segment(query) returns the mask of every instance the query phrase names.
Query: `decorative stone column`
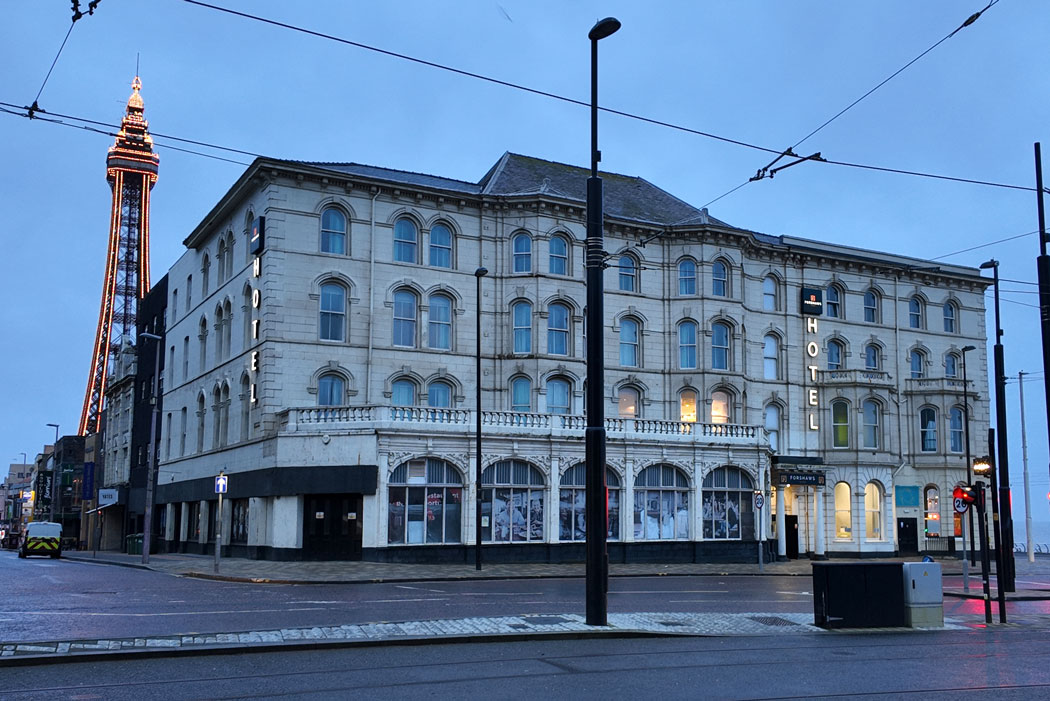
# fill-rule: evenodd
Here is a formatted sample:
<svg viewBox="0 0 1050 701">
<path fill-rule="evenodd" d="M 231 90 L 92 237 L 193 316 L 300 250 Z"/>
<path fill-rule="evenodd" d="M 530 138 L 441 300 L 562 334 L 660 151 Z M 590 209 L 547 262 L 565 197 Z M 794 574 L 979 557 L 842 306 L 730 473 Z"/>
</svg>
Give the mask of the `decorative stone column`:
<svg viewBox="0 0 1050 701">
<path fill-rule="evenodd" d="M 814 546 L 814 551 L 815 559 L 821 560 L 826 559 L 825 546 L 825 529 L 824 512 L 825 506 L 824 491 L 822 486 L 814 485 L 814 524 L 815 531 Z"/>
</svg>

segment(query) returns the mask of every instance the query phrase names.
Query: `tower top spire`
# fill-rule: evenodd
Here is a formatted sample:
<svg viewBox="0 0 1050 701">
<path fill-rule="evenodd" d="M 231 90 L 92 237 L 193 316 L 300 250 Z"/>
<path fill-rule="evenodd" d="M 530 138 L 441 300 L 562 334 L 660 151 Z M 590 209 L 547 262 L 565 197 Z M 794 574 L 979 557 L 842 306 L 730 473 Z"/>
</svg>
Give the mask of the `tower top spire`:
<svg viewBox="0 0 1050 701">
<path fill-rule="evenodd" d="M 128 111 L 135 109 L 139 111 L 143 111 L 143 101 L 140 92 L 142 85 L 140 77 L 136 75 L 131 83 L 133 92 L 128 101 Z"/>
<path fill-rule="evenodd" d="M 140 93 L 142 85 L 141 78 L 137 74 L 131 83 L 132 93 L 128 99 L 126 111 L 121 123 L 121 127 L 116 136 L 114 145 L 110 147 L 107 162 L 107 176 L 112 179 L 117 169 L 144 172 L 150 176 L 149 186 L 156 181 L 159 158 L 152 148 L 153 142 L 148 130 L 148 123 L 144 116 L 144 103 Z"/>
</svg>

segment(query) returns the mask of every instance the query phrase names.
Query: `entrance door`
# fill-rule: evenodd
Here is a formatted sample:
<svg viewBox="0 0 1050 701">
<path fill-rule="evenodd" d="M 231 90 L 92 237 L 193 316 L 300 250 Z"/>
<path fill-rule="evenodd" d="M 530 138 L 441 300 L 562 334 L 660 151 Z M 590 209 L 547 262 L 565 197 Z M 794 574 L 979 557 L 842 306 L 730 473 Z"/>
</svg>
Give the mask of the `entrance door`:
<svg viewBox="0 0 1050 701">
<path fill-rule="evenodd" d="M 799 555 L 799 527 L 797 515 L 785 515 L 785 523 L 786 557 L 789 559 L 798 559 Z"/>
<path fill-rule="evenodd" d="M 304 559 L 327 560 L 360 560 L 362 552 L 362 528 L 361 524 L 362 494 L 331 494 L 327 495 L 304 495 L 303 552 Z"/>
<path fill-rule="evenodd" d="M 897 518 L 897 530 L 898 546 L 900 554 L 918 554 L 917 518 Z"/>
</svg>

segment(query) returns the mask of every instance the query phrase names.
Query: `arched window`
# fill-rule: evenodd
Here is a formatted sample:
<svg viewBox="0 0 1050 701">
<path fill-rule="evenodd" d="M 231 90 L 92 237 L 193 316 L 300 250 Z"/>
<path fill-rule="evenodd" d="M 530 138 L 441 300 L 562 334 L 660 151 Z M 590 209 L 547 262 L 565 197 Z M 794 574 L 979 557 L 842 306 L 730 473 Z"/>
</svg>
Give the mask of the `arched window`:
<svg viewBox="0 0 1050 701">
<path fill-rule="evenodd" d="M 551 414 L 568 414 L 570 410 L 571 389 L 568 380 L 561 378 L 552 378 L 546 382 L 547 412 Z"/>
<path fill-rule="evenodd" d="M 452 408 L 453 391 L 452 387 L 448 382 L 442 381 L 432 381 L 427 388 L 427 403 L 429 407 L 440 408 Z"/>
<path fill-rule="evenodd" d="M 321 252 L 342 255 L 346 254 L 346 245 L 347 233 L 346 218 L 342 211 L 334 207 L 328 207 L 321 213 Z"/>
<path fill-rule="evenodd" d="M 555 275 L 569 275 L 569 245 L 565 237 L 558 235 L 553 235 L 549 242 L 549 273 Z"/>
<path fill-rule="evenodd" d="M 922 299 L 916 296 L 909 299 L 909 327 L 916 329 L 925 329 L 925 305 Z"/>
<path fill-rule="evenodd" d="M 762 295 L 763 293 L 763 309 L 767 311 L 774 311 L 778 309 L 777 281 L 775 277 L 770 275 L 763 280 Z"/>
<path fill-rule="evenodd" d="M 416 263 L 418 259 L 418 230 L 416 225 L 411 219 L 403 218 L 395 222 L 393 244 L 393 260 L 399 262 Z"/>
<path fill-rule="evenodd" d="M 925 370 L 926 360 L 925 353 L 920 350 L 912 350 L 909 357 L 911 379 L 921 379 L 925 377 Z"/>
<path fill-rule="evenodd" d="M 482 472 L 482 540 L 492 542 L 542 542 L 544 538 L 544 510 L 545 492 L 543 474 L 535 467 L 521 460 L 505 460 L 488 467 Z"/>
<path fill-rule="evenodd" d="M 532 410 L 531 401 L 531 379 L 519 376 L 511 380 L 511 410 L 515 412 L 529 412 Z"/>
<path fill-rule="evenodd" d="M 224 323 L 225 321 L 221 304 L 215 308 L 215 318 L 214 322 L 216 334 L 215 335 L 214 359 L 217 366 L 223 359 Z"/>
<path fill-rule="evenodd" d="M 883 496 L 883 490 L 879 484 L 873 481 L 867 484 L 865 488 L 865 537 L 869 540 L 882 540 L 883 536 L 882 508 Z"/>
<path fill-rule="evenodd" d="M 222 403 L 221 390 L 217 384 L 213 390 L 213 420 L 212 443 L 212 448 L 217 450 L 222 444 L 221 440 L 222 432 Z"/>
<path fill-rule="evenodd" d="M 416 383 L 408 379 L 398 379 L 393 382 L 391 388 L 392 389 L 391 402 L 392 406 L 414 406 L 416 403 Z"/>
<path fill-rule="evenodd" d="M 527 273 L 531 272 L 531 256 L 532 244 L 531 237 L 526 232 L 522 232 L 515 235 L 512 239 L 513 273 Z"/>
<path fill-rule="evenodd" d="M 206 318 L 202 317 L 199 324 L 199 338 L 200 346 L 199 371 L 202 374 L 207 366 L 207 349 L 208 327 Z"/>
<path fill-rule="evenodd" d="M 320 316 L 319 320 L 320 340 L 345 342 L 346 336 L 345 330 L 346 322 L 346 290 L 341 284 L 330 282 L 320 285 Z"/>
<path fill-rule="evenodd" d="M 697 368 L 697 323 L 688 320 L 680 323 L 678 327 L 679 347 L 679 363 L 680 369 L 693 369 Z"/>
<path fill-rule="evenodd" d="M 838 482 L 834 488 L 835 532 L 835 538 L 839 540 L 852 540 L 853 536 L 852 529 L 852 492 L 849 484 L 845 482 Z"/>
<path fill-rule="evenodd" d="M 765 336 L 763 347 L 763 378 L 769 380 L 775 380 L 779 379 L 779 340 L 777 336 L 770 334 Z"/>
<path fill-rule="evenodd" d="M 334 373 L 328 373 L 321 376 L 318 380 L 318 406 L 340 406 L 344 404 L 346 395 L 345 386 L 345 381 L 343 377 Z"/>
<path fill-rule="evenodd" d="M 231 279 L 233 275 L 234 263 L 234 246 L 235 242 L 232 231 L 227 233 L 226 260 L 226 279 Z"/>
<path fill-rule="evenodd" d="M 868 370 L 875 371 L 879 370 L 880 364 L 880 350 L 878 346 L 874 344 L 870 344 L 865 347 L 865 369 Z"/>
<path fill-rule="evenodd" d="M 619 345 L 620 365 L 626 367 L 638 367 L 640 364 L 640 342 L 639 322 L 633 319 L 625 318 L 620 321 L 620 340 Z"/>
<path fill-rule="evenodd" d="M 204 394 L 202 393 L 198 395 L 197 410 L 197 453 L 203 452 L 205 443 L 206 409 L 206 400 Z"/>
<path fill-rule="evenodd" d="M 638 389 L 630 386 L 625 386 L 618 389 L 618 416 L 622 418 L 636 418 L 639 416 L 640 404 L 640 393 Z"/>
<path fill-rule="evenodd" d="M 630 255 L 622 255 L 619 259 L 619 290 L 623 291 L 634 292 L 640 291 L 639 287 L 638 272 L 638 264 L 634 257 Z"/>
<path fill-rule="evenodd" d="M 245 441 L 249 439 L 251 434 L 251 416 L 250 381 L 247 375 L 243 375 L 241 379 L 240 393 L 241 425 L 240 440 Z"/>
<path fill-rule="evenodd" d="M 873 400 L 865 400 L 862 404 L 862 417 L 863 427 L 862 440 L 862 447 L 868 449 L 878 449 L 880 446 L 880 421 L 881 417 L 879 404 Z"/>
<path fill-rule="evenodd" d="M 243 292 L 242 306 L 243 326 L 242 332 L 243 338 L 243 343 L 242 348 L 246 350 L 250 347 L 253 341 L 252 336 L 252 298 L 253 292 L 250 285 L 245 285 Z"/>
<path fill-rule="evenodd" d="M 461 543 L 464 477 L 459 470 L 445 461 L 434 458 L 420 458 L 401 464 L 391 473 L 388 490 L 388 544 Z"/>
<path fill-rule="evenodd" d="M 712 325 L 712 368 L 716 370 L 728 370 L 730 366 L 730 329 L 728 325 L 722 322 L 717 322 Z"/>
<path fill-rule="evenodd" d="M 843 342 L 836 340 L 829 340 L 827 350 L 827 369 L 831 371 L 841 370 L 844 368 L 845 348 Z"/>
<path fill-rule="evenodd" d="M 924 510 L 925 534 L 927 538 L 941 536 L 940 518 L 939 489 L 935 486 L 926 486 L 924 493 Z"/>
<path fill-rule="evenodd" d="M 429 299 L 428 343 L 430 348 L 442 350 L 451 350 L 453 306 L 451 298 L 443 294 L 432 294 Z"/>
<path fill-rule="evenodd" d="M 958 378 L 959 356 L 954 353 L 950 353 L 945 356 L 945 378 Z"/>
<path fill-rule="evenodd" d="M 697 291 L 696 276 L 697 271 L 695 261 L 688 259 L 684 259 L 678 263 L 678 287 L 680 296 L 695 296 Z"/>
<path fill-rule="evenodd" d="M 393 329 L 392 342 L 394 346 L 409 347 L 416 347 L 417 303 L 417 296 L 409 290 L 398 290 L 393 297 Z"/>
<path fill-rule="evenodd" d="M 224 315 L 222 332 L 223 344 L 223 357 L 227 358 L 231 355 L 232 341 L 232 327 L 233 319 L 231 302 L 227 299 L 223 304 Z"/>
<path fill-rule="evenodd" d="M 832 284 L 827 287 L 825 303 L 825 315 L 830 318 L 843 318 L 842 307 L 842 292 L 838 285 Z"/>
<path fill-rule="evenodd" d="M 764 414 L 764 427 L 766 431 L 770 446 L 770 450 L 775 453 L 779 452 L 780 447 L 779 443 L 781 416 L 780 406 L 774 404 L 770 404 L 765 407 Z"/>
<path fill-rule="evenodd" d="M 949 451 L 956 453 L 960 453 L 964 451 L 964 411 L 962 407 L 952 407 L 949 414 Z"/>
<path fill-rule="evenodd" d="M 453 264 L 453 236 L 450 228 L 442 223 L 436 223 L 430 228 L 429 247 L 429 262 L 431 267 L 451 268 Z"/>
<path fill-rule="evenodd" d="M 936 410 L 931 407 L 925 407 L 920 410 L 919 415 L 921 452 L 936 452 L 938 448 L 937 445 L 937 423 Z"/>
<path fill-rule="evenodd" d="M 217 270 L 217 277 L 218 285 L 221 286 L 225 280 L 226 264 L 226 259 L 227 255 L 226 250 L 226 243 L 224 238 L 220 237 L 217 246 L 216 264 Z"/>
<path fill-rule="evenodd" d="M 863 300 L 864 314 L 864 321 L 868 323 L 880 323 L 880 299 L 877 293 L 873 290 L 869 290 L 865 292 Z"/>
<path fill-rule="evenodd" d="M 532 336 L 532 303 L 525 301 L 520 301 L 513 304 L 512 309 L 513 331 L 513 353 L 530 353 Z"/>
<path fill-rule="evenodd" d="M 182 407 L 180 411 L 180 430 L 179 453 L 180 457 L 186 455 L 187 445 L 188 419 L 188 411 L 187 407 Z"/>
<path fill-rule="evenodd" d="M 734 467 L 720 467 L 709 473 L 703 482 L 702 512 L 703 538 L 719 540 L 754 539 L 755 535 L 754 515 L 752 509 L 754 494 L 754 482 L 746 472 Z"/>
<path fill-rule="evenodd" d="M 845 448 L 849 447 L 849 438 L 850 432 L 849 417 L 849 404 L 844 400 L 839 400 L 832 402 L 831 407 L 833 435 L 833 447 L 838 448 Z"/>
<path fill-rule="evenodd" d="M 634 502 L 634 536 L 636 540 L 655 540 L 688 539 L 690 514 L 688 479 L 682 471 L 672 465 L 656 465 L 643 469 L 635 479 Z"/>
<path fill-rule="evenodd" d="M 729 285 L 728 266 L 722 261 L 715 261 L 712 265 L 712 294 L 715 296 L 729 296 Z"/>
<path fill-rule="evenodd" d="M 548 353 L 554 355 L 569 355 L 569 320 L 570 316 L 568 306 L 560 303 L 554 303 L 548 307 Z"/>
<path fill-rule="evenodd" d="M 559 514 L 559 536 L 561 541 L 582 541 L 586 539 L 586 463 L 580 463 L 567 470 L 562 476 L 560 485 Z M 606 469 L 608 531 L 607 536 L 608 540 L 619 540 L 620 524 L 621 483 L 617 474 L 610 469 Z"/>
<path fill-rule="evenodd" d="M 209 294 L 210 262 L 210 257 L 205 253 L 202 263 L 201 271 L 202 287 L 202 301 Z"/>
<path fill-rule="evenodd" d="M 715 390 L 711 396 L 711 423 L 718 424 L 726 424 L 731 422 L 731 399 L 728 392 L 721 390 Z"/>
<path fill-rule="evenodd" d="M 958 312 L 957 308 L 953 302 L 949 301 L 943 305 L 943 328 L 946 333 L 958 333 L 958 324 L 957 322 Z"/>
<path fill-rule="evenodd" d="M 679 415 L 680 421 L 684 422 L 695 423 L 698 417 L 697 408 L 697 393 L 695 390 L 686 388 L 679 393 Z"/>
<path fill-rule="evenodd" d="M 183 341 L 182 366 L 182 380 L 185 381 L 189 378 L 189 358 L 190 354 L 189 347 L 189 336 L 185 336 Z"/>
</svg>

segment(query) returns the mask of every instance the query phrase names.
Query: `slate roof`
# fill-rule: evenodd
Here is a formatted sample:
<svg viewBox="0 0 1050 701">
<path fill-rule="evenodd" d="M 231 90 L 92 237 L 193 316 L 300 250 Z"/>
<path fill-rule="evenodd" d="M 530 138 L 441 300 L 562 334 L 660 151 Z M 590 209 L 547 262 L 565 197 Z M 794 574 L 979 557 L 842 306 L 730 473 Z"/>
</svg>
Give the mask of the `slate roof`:
<svg viewBox="0 0 1050 701">
<path fill-rule="evenodd" d="M 590 173 L 589 169 L 506 152 L 477 183 L 424 174 L 353 163 L 335 163 L 311 162 L 306 165 L 347 174 L 472 195 L 509 196 L 547 195 L 581 203 L 586 203 L 586 182 Z M 642 178 L 611 173 L 601 172 L 604 188 L 605 214 L 610 217 L 666 226 L 681 225 L 728 225 L 652 184 Z"/>
</svg>

